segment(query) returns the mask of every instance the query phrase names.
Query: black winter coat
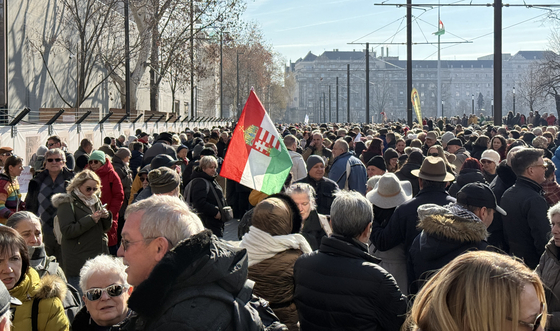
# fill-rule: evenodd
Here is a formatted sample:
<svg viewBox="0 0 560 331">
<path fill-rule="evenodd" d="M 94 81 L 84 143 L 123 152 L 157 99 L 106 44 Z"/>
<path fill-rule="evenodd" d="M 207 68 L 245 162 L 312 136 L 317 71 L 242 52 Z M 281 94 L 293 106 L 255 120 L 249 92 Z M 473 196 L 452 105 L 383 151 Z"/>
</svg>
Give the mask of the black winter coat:
<svg viewBox="0 0 560 331">
<path fill-rule="evenodd" d="M 480 160 L 483 152 L 488 148 L 476 145 L 475 145 L 473 143 L 472 150 L 470 153 L 471 157 L 475 158 L 478 160 Z"/>
<path fill-rule="evenodd" d="M 450 187 L 449 189 L 449 193 L 451 196 L 456 198 L 458 191 L 464 186 L 470 183 L 480 183 L 487 184 L 483 174 L 477 169 L 468 168 L 460 171 L 456 179 Z"/>
<path fill-rule="evenodd" d="M 330 209 L 335 197 L 334 195 L 339 189 L 338 185 L 332 180 L 328 178 L 324 177 L 319 181 L 315 180 L 308 175 L 306 177 L 296 182 L 297 183 L 305 183 L 311 185 L 315 190 L 316 194 L 315 199 L 317 206 L 317 213 L 325 215 L 330 215 Z"/>
<path fill-rule="evenodd" d="M 449 196 L 443 189 L 438 189 L 429 187 L 419 191 L 417 196 L 397 207 L 387 225 L 383 227 L 376 222 L 373 223 L 370 238 L 375 247 L 379 250 L 384 251 L 388 250 L 402 243 L 406 244 L 404 248 L 407 256 L 413 241 L 420 232 L 417 228 L 418 220 L 418 215 L 417 210 L 420 205 L 431 203 L 443 206 L 456 201 L 453 197 Z"/>
<path fill-rule="evenodd" d="M 233 304 L 234 298 L 242 289 L 247 279 L 248 271 L 248 260 L 246 250 L 233 247 L 212 235 L 210 231 L 204 231 L 181 242 L 164 256 L 162 260 L 156 265 L 146 280 L 135 288 L 128 301 L 128 307 L 133 310 L 136 314 L 123 330 L 138 331 L 146 330 L 155 331 L 169 331 L 218 330 L 233 331 L 234 327 Z M 209 296 L 216 292 L 222 292 L 232 296 L 231 303 Z"/>
<path fill-rule="evenodd" d="M 103 330 L 110 331 L 119 331 L 123 330 L 123 326 L 128 322 L 133 312 L 129 310 L 129 313 L 125 319 L 117 324 L 109 327 L 102 327 L 97 324 L 91 317 L 85 305 L 78 313 L 72 322 L 72 330 L 89 331 L 99 331 Z"/>
<path fill-rule="evenodd" d="M 551 227 L 547 215 L 548 205 L 543 195 L 541 186 L 535 182 L 525 177 L 518 177 L 515 185 L 506 191 L 502 197 L 500 205 L 507 212 L 507 216 L 503 216 L 503 224 L 505 236 L 509 244 L 509 253 L 523 259 L 526 265 L 532 269 L 536 268 L 550 238 Z"/>
<path fill-rule="evenodd" d="M 295 290 L 294 300 L 297 305 L 301 331 L 352 330 L 384 330 L 395 331 L 399 330 L 404 321 L 407 307 L 406 299 L 399 289 L 393 277 L 377 264 L 379 260 L 367 253 L 365 245 L 338 235 L 334 235 L 323 240 L 319 250 L 302 256 L 296 262 L 294 268 Z"/>
<path fill-rule="evenodd" d="M 547 244 L 545 252 L 541 257 L 539 264 L 536 270 L 543 283 L 545 288 L 547 308 L 548 309 L 547 330 L 556 331 L 560 330 L 560 253 L 560 249 L 555 244 L 554 240 L 552 238 L 551 241 Z"/>
<path fill-rule="evenodd" d="M 142 165 L 143 155 L 143 153 L 137 150 L 134 150 L 130 152 L 132 154 L 131 158 L 129 162 L 129 168 L 130 168 L 132 172 L 133 178 L 136 178 L 136 176 Z"/>
<path fill-rule="evenodd" d="M 319 217 L 325 217 L 327 216 L 318 214 L 316 210 L 311 210 L 309 217 L 302 223 L 304 224 L 301 233 L 305 238 L 313 250 L 318 250 L 323 239 L 327 237 L 325 232 L 321 225 Z"/>
<path fill-rule="evenodd" d="M 420 169 L 421 165 L 420 164 L 410 163 L 405 163 L 402 168 L 398 170 L 395 174 L 401 181 L 406 180 L 410 182 L 412 186 L 413 194 L 413 198 L 417 195 L 420 190 L 419 182 L 417 177 L 411 174 L 411 171 L 414 170 Z"/>
<path fill-rule="evenodd" d="M 483 250 L 487 248 L 488 244 L 485 240 L 487 235 L 486 226 L 481 221 L 475 222 L 455 217 L 449 217 L 442 215 L 430 215 L 419 221 L 419 226 L 422 230 L 421 234 L 416 237 L 409 251 L 408 264 L 407 268 L 409 283 L 409 291 L 411 295 L 417 293 L 425 281 L 429 279 L 434 273 L 458 256 L 470 250 Z"/>
<path fill-rule="evenodd" d="M 218 207 L 218 202 L 213 194 L 211 186 L 213 186 L 224 207 L 225 205 L 222 189 L 213 178 L 198 168 L 193 171 L 192 180 L 191 197 L 184 197 L 187 202 L 191 203 L 197 212 L 206 229 L 210 229 L 217 237 L 223 237 L 224 225 L 224 215 L 222 215 L 222 219 L 216 219 L 215 216 L 220 211 Z"/>
<path fill-rule="evenodd" d="M 511 168 L 507 164 L 505 159 L 498 166 L 496 170 L 497 175 L 489 186 L 491 188 L 495 195 L 498 205 L 500 205 L 501 199 L 504 192 L 515 184 L 517 177 Z M 499 213 L 494 213 L 494 218 L 492 223 L 489 227 L 488 230 L 490 234 L 488 241 L 490 245 L 500 248 L 507 252 L 509 251 L 509 246 L 504 237 L 503 222 L 503 216 Z"/>
</svg>

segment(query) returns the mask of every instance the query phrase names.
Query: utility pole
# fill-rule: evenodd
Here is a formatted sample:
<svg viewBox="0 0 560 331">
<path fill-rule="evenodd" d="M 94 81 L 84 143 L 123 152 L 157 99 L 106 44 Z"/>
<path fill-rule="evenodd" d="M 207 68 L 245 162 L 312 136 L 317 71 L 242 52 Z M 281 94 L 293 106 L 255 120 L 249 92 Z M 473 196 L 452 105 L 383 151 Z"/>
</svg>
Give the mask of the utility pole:
<svg viewBox="0 0 560 331">
<path fill-rule="evenodd" d="M 191 36 L 190 41 L 191 45 L 190 54 L 191 68 L 190 77 L 191 99 L 191 118 L 195 118 L 194 85 L 194 0 L 191 0 L 190 5 L 190 32 Z"/>
<path fill-rule="evenodd" d="M 494 109 L 494 125 L 502 125 L 502 0 L 495 0 L 494 3 L 494 61 L 493 65 L 494 85 L 494 96 L 495 100 Z"/>
<path fill-rule="evenodd" d="M 365 123 L 368 124 L 370 123 L 370 109 L 369 104 L 370 98 L 369 74 L 369 44 L 370 43 L 366 42 L 366 49 L 365 53 L 366 59 L 366 119 Z"/>
<path fill-rule="evenodd" d="M 332 116 L 331 118 L 332 114 L 331 109 L 332 104 L 331 99 L 331 85 L 328 86 L 329 100 L 329 114 L 328 119 L 329 123 L 332 122 Z"/>
<path fill-rule="evenodd" d="M 407 122 L 409 127 L 412 127 L 412 102 L 411 98 L 412 90 L 412 0 L 407 0 L 407 93 L 406 97 L 407 103 Z M 420 124 L 422 123 L 422 119 L 418 119 Z"/>
<path fill-rule="evenodd" d="M 347 64 L 347 122 L 350 123 L 350 64 Z"/>
<path fill-rule="evenodd" d="M 125 31 L 125 109 L 126 115 L 130 116 L 131 106 L 130 101 L 130 62 L 129 39 L 129 0 L 125 0 L 124 6 L 125 26 L 124 25 Z"/>
<path fill-rule="evenodd" d="M 336 122 L 339 123 L 339 77 L 336 77 Z"/>
<path fill-rule="evenodd" d="M 220 118 L 224 118 L 223 107 L 223 28 L 221 28 L 220 33 Z"/>
<path fill-rule="evenodd" d="M 323 93 L 323 116 L 324 122 L 327 122 L 326 109 L 326 103 L 325 92 L 321 92 Z"/>
<path fill-rule="evenodd" d="M 239 54 L 240 54 L 238 50 L 237 52 L 237 60 L 236 65 L 237 77 L 237 81 L 236 85 L 237 91 L 236 104 L 237 102 L 236 109 L 236 117 L 239 110 L 239 104 L 240 106 L 239 97 Z"/>
</svg>

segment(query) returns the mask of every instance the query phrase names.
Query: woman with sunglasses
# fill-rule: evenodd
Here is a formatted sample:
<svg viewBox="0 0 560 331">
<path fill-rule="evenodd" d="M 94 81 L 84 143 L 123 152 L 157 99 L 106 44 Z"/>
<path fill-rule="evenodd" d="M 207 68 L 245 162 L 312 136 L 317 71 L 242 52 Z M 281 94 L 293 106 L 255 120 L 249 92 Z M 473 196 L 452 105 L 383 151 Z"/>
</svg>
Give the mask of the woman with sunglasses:
<svg viewBox="0 0 560 331">
<path fill-rule="evenodd" d="M 530 331 L 543 330 L 547 320 L 547 306 L 543 285 L 537 274 L 516 259 L 507 255 L 484 251 L 464 253 L 452 261 L 443 268 L 428 281 L 417 296 L 406 323 L 402 330 L 440 331 L 505 330 Z"/>
<path fill-rule="evenodd" d="M 108 233 L 108 243 L 110 252 L 114 255 L 116 255 L 118 242 L 117 233 L 119 212 L 124 200 L 124 189 L 120 178 L 118 174 L 115 170 L 111 162 L 104 152 L 98 150 L 91 153 L 89 159 L 87 168 L 95 172 L 99 177 L 101 181 L 101 202 L 107 205 L 106 209 L 112 213 L 113 221 L 111 229 Z"/>
<path fill-rule="evenodd" d="M 116 330 L 121 330 L 121 326 L 127 322 L 132 312 L 127 305 L 128 299 L 132 291 L 132 287 L 127 282 L 126 268 L 120 259 L 105 255 L 100 255 L 86 262 L 80 272 L 80 287 L 84 294 L 83 299 L 85 305 L 76 316 L 72 324 L 72 329 L 81 331 Z"/>
<path fill-rule="evenodd" d="M 23 171 L 23 158 L 15 156 L 9 156 L 4 163 L 4 172 L 0 174 L 0 223 L 5 224 L 8 218 L 15 213 L 22 210 L 25 210 L 25 205 L 21 198 L 20 187 L 17 178 Z"/>
<path fill-rule="evenodd" d="M 37 321 L 37 331 L 51 331 L 69 330 L 69 323 L 64 311 L 62 300 L 64 294 L 65 284 L 59 277 L 51 275 L 40 278 L 38 274 L 30 265 L 26 241 L 14 229 L 4 226 L 0 226 L 0 279 L 9 291 L 11 296 L 18 299 L 22 302 L 22 306 L 12 306 L 13 314 L 12 322 L 14 331 L 32 330 L 32 320 Z M 34 304 L 38 306 L 37 313 L 32 312 Z"/>
<path fill-rule="evenodd" d="M 109 254 L 107 233 L 112 227 L 112 213 L 103 207 L 98 194 L 101 187 L 101 179 L 92 171 L 86 169 L 75 176 L 68 186 L 66 194 L 57 194 L 52 197 L 52 204 L 56 209 L 62 235 L 61 245 L 62 249 L 63 269 L 70 284 L 79 290 L 79 272 L 86 261 L 100 254 Z"/>
</svg>

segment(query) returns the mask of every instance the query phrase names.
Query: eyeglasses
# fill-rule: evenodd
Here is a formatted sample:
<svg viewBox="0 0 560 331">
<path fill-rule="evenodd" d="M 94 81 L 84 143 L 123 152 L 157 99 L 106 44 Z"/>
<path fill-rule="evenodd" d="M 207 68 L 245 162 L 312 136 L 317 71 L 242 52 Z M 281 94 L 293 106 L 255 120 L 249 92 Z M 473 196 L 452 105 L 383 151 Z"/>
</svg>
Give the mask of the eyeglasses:
<svg viewBox="0 0 560 331">
<path fill-rule="evenodd" d="M 89 192 L 93 191 L 94 192 L 95 192 L 100 188 L 96 187 L 86 187 L 86 191 Z"/>
<path fill-rule="evenodd" d="M 123 293 L 127 288 L 125 285 L 119 284 L 115 284 L 109 286 L 105 288 L 93 288 L 85 292 L 86 298 L 90 301 L 94 301 L 98 300 L 102 297 L 103 293 L 104 292 L 105 292 L 111 297 L 116 297 L 122 295 Z"/>
<path fill-rule="evenodd" d="M 157 238 L 159 237 L 148 237 L 143 239 L 134 241 L 130 241 L 123 239 L 121 239 L 121 246 L 122 246 L 124 251 L 126 252 L 131 245 L 139 242 L 143 242 L 148 240 L 152 240 Z"/>
<path fill-rule="evenodd" d="M 62 159 L 60 158 L 50 158 L 46 160 L 48 161 L 47 162 L 51 163 L 54 162 L 58 163 L 62 161 Z"/>
<path fill-rule="evenodd" d="M 439 153 L 430 153 L 429 156 L 438 157 L 439 157 Z"/>
<path fill-rule="evenodd" d="M 548 165 L 546 164 L 548 163 L 543 163 L 542 165 L 538 164 L 532 165 L 529 167 L 541 167 L 546 170 Z"/>
<path fill-rule="evenodd" d="M 519 320 L 518 323 L 520 325 L 528 328 L 532 330 L 532 331 L 536 331 L 540 326 L 542 318 L 544 312 L 543 311 L 544 306 L 542 302 L 541 304 L 541 308 L 540 313 L 535 319 L 534 323 L 529 323 Z M 510 321 L 512 321 L 510 317 L 506 318 Z"/>
<path fill-rule="evenodd" d="M 11 152 L 6 152 L 1 154 L 3 156 L 11 156 L 14 154 Z"/>
<path fill-rule="evenodd" d="M 141 181 L 141 182 L 148 181 L 149 181 L 147 176 L 141 176 L 139 177 Z"/>
<path fill-rule="evenodd" d="M 50 147 L 54 146 L 56 143 L 48 143 L 47 146 Z"/>
<path fill-rule="evenodd" d="M 87 163 L 92 164 L 97 164 L 100 162 L 97 160 L 91 160 Z"/>
</svg>

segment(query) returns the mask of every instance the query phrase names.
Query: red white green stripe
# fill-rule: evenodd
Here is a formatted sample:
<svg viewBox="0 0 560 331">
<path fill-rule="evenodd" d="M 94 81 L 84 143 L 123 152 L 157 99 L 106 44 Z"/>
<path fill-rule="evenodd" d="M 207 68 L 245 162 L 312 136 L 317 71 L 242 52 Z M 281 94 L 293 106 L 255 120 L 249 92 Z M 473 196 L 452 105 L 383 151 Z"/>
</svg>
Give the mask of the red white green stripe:
<svg viewBox="0 0 560 331">
<path fill-rule="evenodd" d="M 270 195 L 280 191 L 292 167 L 292 161 L 281 137 L 254 91 L 251 91 L 230 142 L 227 151 L 221 170 L 220 175 L 240 183 L 246 186 Z"/>
</svg>

